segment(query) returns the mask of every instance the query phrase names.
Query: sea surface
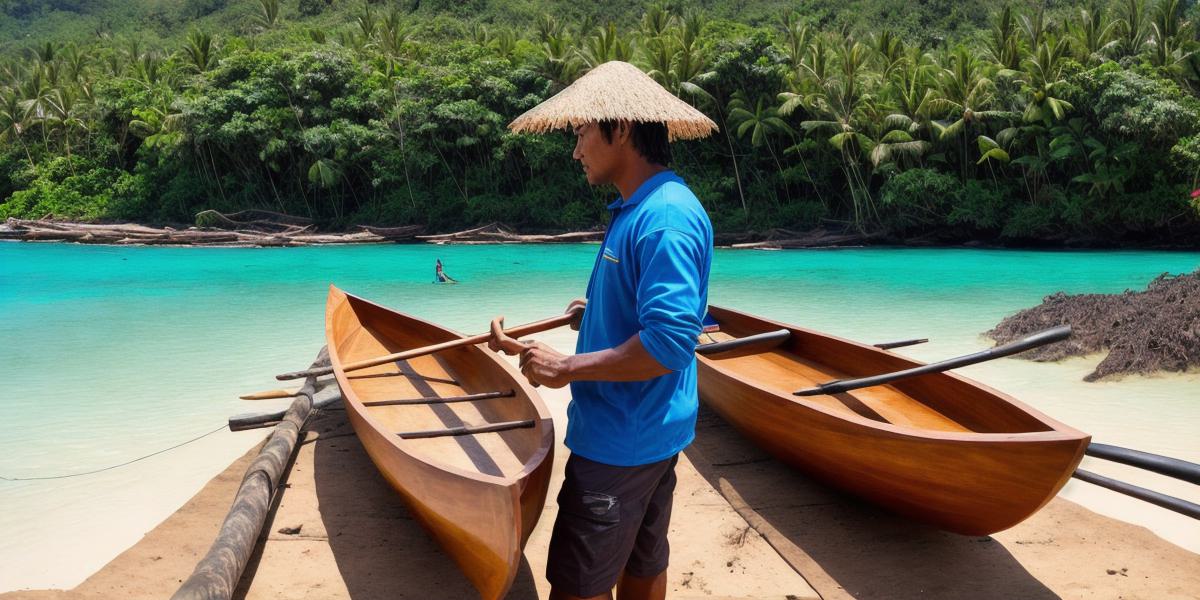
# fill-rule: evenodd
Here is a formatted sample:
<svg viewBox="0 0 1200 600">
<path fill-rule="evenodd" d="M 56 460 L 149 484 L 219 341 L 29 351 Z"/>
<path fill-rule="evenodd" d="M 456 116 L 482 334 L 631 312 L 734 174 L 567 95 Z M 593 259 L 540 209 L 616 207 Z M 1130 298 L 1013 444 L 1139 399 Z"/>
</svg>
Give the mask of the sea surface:
<svg viewBox="0 0 1200 600">
<path fill-rule="evenodd" d="M 307 367 L 323 344 L 324 299 L 330 284 L 466 333 L 482 332 L 496 314 L 512 325 L 554 315 L 583 292 L 598 245 L 433 246 L 429 245 L 334 246 L 276 249 L 114 247 L 0 242 L 0 478 L 0 543 L 0 589 L 73 587 L 166 518 L 214 476 L 265 436 L 265 432 L 218 431 L 191 443 L 131 464 L 84 476 L 18 481 L 10 479 L 65 476 L 115 466 L 214 431 L 232 414 L 285 408 L 290 400 L 244 402 L 239 394 L 285 386 L 272 375 Z M 1110 293 L 1142 288 L 1158 274 L 1190 272 L 1200 267 L 1200 252 L 1040 251 L 877 248 L 787 251 L 717 250 L 709 302 L 871 343 L 928 336 L 931 342 L 898 351 L 928 362 L 990 347 L 982 334 L 1005 317 L 1057 291 Z M 1101 441 L 1200 462 L 1200 373 L 1138 377 L 1098 383 L 1082 382 L 1099 356 L 1047 365 L 1007 358 L 964 369 L 963 373 L 1008 393 Z M 1062 494 L 1096 511 L 1150 527 L 1172 542 L 1200 553 L 1198 522 L 1073 480 Z M 1200 503 L 1197 487 L 1085 458 L 1084 467 Z M 436 258 L 459 285 L 432 285 Z M 570 350 L 574 335 L 566 330 L 545 335 L 549 343 Z"/>
</svg>

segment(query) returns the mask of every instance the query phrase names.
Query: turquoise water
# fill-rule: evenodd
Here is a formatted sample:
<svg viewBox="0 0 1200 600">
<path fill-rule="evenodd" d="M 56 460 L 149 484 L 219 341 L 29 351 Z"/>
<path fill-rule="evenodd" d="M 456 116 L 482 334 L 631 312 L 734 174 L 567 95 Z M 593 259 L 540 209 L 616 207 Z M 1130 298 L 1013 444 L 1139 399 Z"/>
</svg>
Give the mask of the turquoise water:
<svg viewBox="0 0 1200 600">
<path fill-rule="evenodd" d="M 4 242 L 0 247 L 0 380 L 6 383 L 0 402 L 0 477 L 33 477 L 79 472 L 119 463 L 213 430 L 232 414 L 286 406 L 287 400 L 249 403 L 235 399 L 240 393 L 282 387 L 272 375 L 306 367 L 323 343 L 324 300 L 329 284 L 469 333 L 483 331 L 492 316 L 503 314 L 511 325 L 552 315 L 582 293 L 598 246 L 443 246 L 421 245 L 335 246 L 287 249 L 129 248 Z M 799 251 L 717 251 L 709 301 L 871 343 L 926 336 L 932 342 L 901 351 L 927 361 L 981 349 L 988 344 L 980 335 L 1004 317 L 1055 292 L 1113 292 L 1141 288 L 1156 274 L 1189 272 L 1200 266 L 1198 252 L 1050 252 L 962 249 L 847 249 Z M 176 509 L 208 479 L 261 438 L 261 434 L 220 432 L 196 443 L 124 468 L 67 480 L 0 482 L 0 558 L 0 591 L 29 586 L 74 585 Z M 1094 362 L 1082 359 L 1051 366 L 1007 359 L 967 369 L 967 374 L 1006 391 L 1101 440 L 1200 461 L 1194 430 L 1200 422 L 1200 376 L 1149 377 L 1095 384 L 1078 381 Z M 1145 507 L 1092 499 L 1074 483 L 1067 489 L 1095 507 L 1134 521 Z M 437 257 L 460 285 L 431 285 Z M 569 349 L 570 333 L 555 332 L 550 342 Z"/>
</svg>

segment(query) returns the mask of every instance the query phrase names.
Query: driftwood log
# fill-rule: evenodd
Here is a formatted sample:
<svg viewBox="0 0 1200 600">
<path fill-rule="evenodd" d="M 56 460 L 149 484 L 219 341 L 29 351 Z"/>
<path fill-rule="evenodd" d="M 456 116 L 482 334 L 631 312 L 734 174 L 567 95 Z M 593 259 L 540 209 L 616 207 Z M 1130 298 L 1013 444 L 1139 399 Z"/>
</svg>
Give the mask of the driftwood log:
<svg viewBox="0 0 1200 600">
<path fill-rule="evenodd" d="M 350 244 L 395 242 L 413 240 L 436 244 L 511 244 L 600 242 L 605 234 L 603 228 L 558 234 L 520 234 L 503 223 L 493 223 L 457 232 L 421 235 L 424 226 L 379 227 L 358 224 L 360 231 L 353 233 L 320 233 L 302 218 L 263 211 L 245 211 L 229 214 L 205 211 L 196 216 L 199 223 L 223 227 L 156 228 L 133 224 L 97 224 L 69 223 L 46 220 L 23 220 L 11 218 L 0 227 L 0 239 L 124 245 L 183 245 L 244 247 L 253 246 L 300 246 L 318 244 Z M 817 229 L 806 233 L 783 229 L 773 229 L 760 233 L 728 233 L 717 235 L 717 245 L 746 249 L 778 249 L 811 248 L 864 245 L 877 240 L 877 235 L 839 232 Z"/>
<path fill-rule="evenodd" d="M 783 229 L 771 229 L 762 234 L 765 239 L 758 241 L 735 242 L 730 244 L 730 248 L 741 249 L 788 249 L 836 247 L 864 245 L 880 237 L 874 234 L 849 233 L 833 232 L 822 229 L 817 229 L 807 232 L 799 232 Z"/>
<path fill-rule="evenodd" d="M 309 219 L 264 211 L 243 211 L 230 215 L 226 215 L 214 210 L 206 210 L 197 214 L 195 218 L 196 225 L 204 227 L 217 227 L 231 230 L 287 234 L 298 233 L 314 229 Z M 249 220 L 237 220 L 245 217 L 256 217 Z"/>
<path fill-rule="evenodd" d="M 368 225 L 357 225 L 361 230 L 367 233 L 375 235 L 391 241 L 407 240 L 413 238 L 424 230 L 424 225 L 411 225 L 395 227 L 380 227 Z"/>
<path fill-rule="evenodd" d="M 603 238 L 604 230 L 598 230 L 550 235 L 544 235 L 538 234 L 526 235 L 515 233 L 513 229 L 501 223 L 494 222 L 487 225 L 453 233 L 414 236 L 418 239 L 435 244 L 466 244 L 539 243 L 564 243 L 597 242 Z"/>
<path fill-rule="evenodd" d="M 213 544 L 193 572 L 172 597 L 172 600 L 227 600 L 231 598 L 260 536 L 281 479 L 292 458 L 305 423 L 313 409 L 318 379 L 310 376 L 258 455 L 249 466 L 231 507 Z M 329 364 L 327 352 L 324 348 L 313 363 L 313 367 Z"/>
<path fill-rule="evenodd" d="M 169 227 L 156 228 L 133 224 L 104 224 L 70 223 L 41 220 L 25 220 L 9 218 L 0 229 L 0 238 L 30 241 L 56 241 L 97 244 L 128 245 L 181 245 L 242 247 L 259 246 L 302 246 L 314 244 L 340 244 L 385 243 L 390 239 L 367 232 L 358 232 L 346 234 L 316 233 L 314 225 L 286 225 L 279 231 L 269 231 L 250 229 L 236 229 L 230 230 L 207 227 L 190 227 L 182 230 Z M 244 226 L 248 222 L 237 222 Z"/>
</svg>

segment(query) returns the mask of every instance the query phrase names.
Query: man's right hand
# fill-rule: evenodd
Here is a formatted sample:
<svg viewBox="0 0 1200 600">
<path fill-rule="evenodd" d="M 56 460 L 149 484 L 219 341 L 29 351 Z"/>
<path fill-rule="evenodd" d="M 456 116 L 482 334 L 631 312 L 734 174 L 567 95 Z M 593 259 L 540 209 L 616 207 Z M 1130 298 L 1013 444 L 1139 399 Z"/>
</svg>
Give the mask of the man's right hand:
<svg viewBox="0 0 1200 600">
<path fill-rule="evenodd" d="M 569 325 L 572 330 L 577 331 L 579 330 L 583 312 L 586 308 L 587 302 L 586 298 L 579 297 L 571 301 L 564 312 L 569 313 L 577 309 L 581 309 L 578 317 L 571 321 Z"/>
</svg>

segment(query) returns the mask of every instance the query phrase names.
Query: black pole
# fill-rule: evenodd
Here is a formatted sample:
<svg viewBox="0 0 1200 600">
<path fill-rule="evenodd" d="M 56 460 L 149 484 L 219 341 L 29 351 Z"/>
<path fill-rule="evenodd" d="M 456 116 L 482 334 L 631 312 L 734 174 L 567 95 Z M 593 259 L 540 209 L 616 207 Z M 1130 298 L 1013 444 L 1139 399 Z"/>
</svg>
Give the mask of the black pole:
<svg viewBox="0 0 1200 600">
<path fill-rule="evenodd" d="M 1200 520 L 1200 505 L 1127 483 L 1084 470 L 1078 469 L 1071 475 L 1076 478 L 1167 509 Z"/>
<path fill-rule="evenodd" d="M 1032 334 L 1021 340 L 986 350 L 922 366 L 895 372 L 854 379 L 836 380 L 792 393 L 797 396 L 810 396 L 840 393 L 861 388 L 882 385 L 898 380 L 921 375 L 941 372 L 1019 353 L 1037 347 L 1060 341 L 1070 336 L 1072 330 L 1068 324 Z"/>
<path fill-rule="evenodd" d="M 1182 460 L 1131 449 L 1092 442 L 1084 452 L 1089 456 L 1103 459 L 1140 468 L 1195 484 L 1200 485 L 1200 465 Z"/>
<path fill-rule="evenodd" d="M 695 353 L 703 355 L 713 355 L 740 349 L 766 350 L 780 345 L 790 338 L 791 332 L 785 328 L 780 330 L 762 333 L 715 343 L 700 344 L 695 347 Z"/>
<path fill-rule="evenodd" d="M 874 347 L 881 349 L 886 350 L 926 343 L 929 341 L 927 337 L 920 339 L 913 339 L 898 341 L 874 344 Z"/>
</svg>

